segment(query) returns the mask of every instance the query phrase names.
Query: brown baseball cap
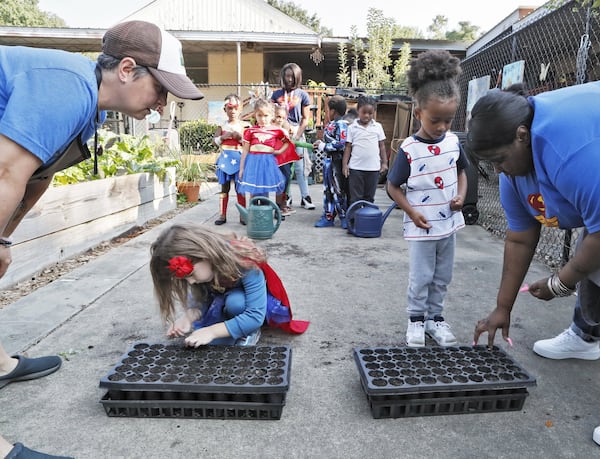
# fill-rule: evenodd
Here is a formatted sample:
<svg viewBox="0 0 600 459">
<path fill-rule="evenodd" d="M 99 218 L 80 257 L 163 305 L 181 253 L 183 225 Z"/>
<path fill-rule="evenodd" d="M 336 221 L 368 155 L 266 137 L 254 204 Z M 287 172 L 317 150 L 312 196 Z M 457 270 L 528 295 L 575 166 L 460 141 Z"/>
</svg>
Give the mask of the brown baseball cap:
<svg viewBox="0 0 600 459">
<path fill-rule="evenodd" d="M 130 57 L 134 59 L 138 65 L 147 67 L 152 75 L 171 93 L 180 98 L 197 100 L 205 97 L 187 76 L 185 69 L 181 43 L 172 35 L 152 23 L 137 20 L 120 23 L 109 29 L 105 34 L 102 41 L 102 52 L 119 59 Z"/>
</svg>

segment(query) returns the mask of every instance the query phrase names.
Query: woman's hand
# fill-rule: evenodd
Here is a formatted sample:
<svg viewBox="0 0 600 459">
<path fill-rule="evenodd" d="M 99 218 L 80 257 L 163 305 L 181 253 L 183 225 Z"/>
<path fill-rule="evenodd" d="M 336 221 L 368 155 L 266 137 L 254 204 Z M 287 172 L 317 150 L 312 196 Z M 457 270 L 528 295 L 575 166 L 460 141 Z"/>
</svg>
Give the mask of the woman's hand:
<svg viewBox="0 0 600 459">
<path fill-rule="evenodd" d="M 555 296 L 548 287 L 549 278 L 545 278 L 537 281 L 529 285 L 529 293 L 535 297 L 540 299 L 548 301 L 556 297 Z"/>
<path fill-rule="evenodd" d="M 479 320 L 476 325 L 474 334 L 473 345 L 477 344 L 481 334 L 487 332 L 488 334 L 488 346 L 492 348 L 494 341 L 496 332 L 498 328 L 502 328 L 502 338 L 512 346 L 512 342 L 509 336 L 510 320 L 510 312 L 496 308 L 495 308 L 486 319 Z"/>
</svg>

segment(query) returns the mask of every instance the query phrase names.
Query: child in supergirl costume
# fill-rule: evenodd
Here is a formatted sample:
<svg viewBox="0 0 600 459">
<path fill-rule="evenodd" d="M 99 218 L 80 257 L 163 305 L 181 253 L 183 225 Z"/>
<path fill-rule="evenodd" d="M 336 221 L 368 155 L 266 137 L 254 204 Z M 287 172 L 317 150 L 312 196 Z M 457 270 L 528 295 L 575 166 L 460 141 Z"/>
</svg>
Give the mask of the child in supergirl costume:
<svg viewBox="0 0 600 459">
<path fill-rule="evenodd" d="M 244 130 L 243 145 L 239 175 L 239 185 L 238 192 L 243 193 L 248 193 L 252 196 L 266 196 L 270 193 L 281 194 L 285 188 L 285 178 L 280 169 L 275 157 L 288 149 L 289 137 L 280 127 L 272 124 L 274 120 L 274 107 L 272 103 L 263 99 L 257 99 L 254 108 L 254 117 L 257 124 Z"/>
<path fill-rule="evenodd" d="M 227 122 L 222 126 L 218 128 L 215 134 L 214 143 L 222 149 L 216 163 L 216 174 L 218 182 L 221 186 L 221 192 L 219 196 L 219 216 L 214 223 L 220 225 L 226 223 L 226 218 L 231 182 L 234 182 L 237 196 L 237 202 L 244 207 L 246 206 L 245 198 L 244 194 L 238 192 L 238 175 L 240 166 L 242 147 L 242 140 L 244 129 L 249 127 L 249 123 L 239 120 L 242 106 L 240 98 L 235 94 L 230 94 L 225 97 L 224 110 L 227 116 Z M 240 220 L 241 224 L 245 224 L 244 220 Z"/>
<path fill-rule="evenodd" d="M 289 184 L 291 179 L 292 169 L 292 164 L 301 158 L 297 153 L 294 145 L 291 141 L 287 149 L 276 157 L 279 168 L 285 178 L 285 187 L 285 191 L 276 195 L 276 201 L 281 211 L 282 218 L 296 212 L 287 203 L 288 197 L 286 192 L 289 188 Z M 283 131 L 289 135 L 292 135 L 294 130 L 287 120 L 288 115 L 286 106 L 276 105 L 274 107 L 274 124 L 280 127 Z"/>
<path fill-rule="evenodd" d="M 292 320 L 292 315 L 286 291 L 279 277 L 267 263 L 265 253 L 247 238 L 221 234 L 203 225 L 173 225 L 162 232 L 151 247 L 150 268 L 161 314 L 164 320 L 171 324 L 167 332 L 168 337 L 179 337 L 187 335 L 184 343 L 191 348 L 209 344 L 238 345 L 255 345 L 259 340 L 261 326 L 265 323 L 292 333 L 301 334 L 308 328 L 309 322 Z M 176 300 L 184 306 L 185 314 L 174 321 Z"/>
</svg>

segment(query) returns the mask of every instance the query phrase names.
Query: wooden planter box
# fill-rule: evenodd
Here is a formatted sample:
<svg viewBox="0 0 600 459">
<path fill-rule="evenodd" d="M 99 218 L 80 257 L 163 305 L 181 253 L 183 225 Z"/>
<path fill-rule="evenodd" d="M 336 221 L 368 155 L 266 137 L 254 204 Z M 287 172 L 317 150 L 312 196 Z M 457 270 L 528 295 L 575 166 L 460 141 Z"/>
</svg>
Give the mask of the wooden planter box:
<svg viewBox="0 0 600 459">
<path fill-rule="evenodd" d="M 27 278 L 49 266 L 64 259 L 78 254 L 104 241 L 109 240 L 164 213 L 177 207 L 174 171 L 172 167 L 162 183 L 154 174 L 145 173 L 115 177 L 106 179 L 50 188 L 30 211 L 13 234 L 14 243 L 12 247 L 13 262 L 5 275 L 0 281 L 0 288 L 6 287 Z"/>
</svg>

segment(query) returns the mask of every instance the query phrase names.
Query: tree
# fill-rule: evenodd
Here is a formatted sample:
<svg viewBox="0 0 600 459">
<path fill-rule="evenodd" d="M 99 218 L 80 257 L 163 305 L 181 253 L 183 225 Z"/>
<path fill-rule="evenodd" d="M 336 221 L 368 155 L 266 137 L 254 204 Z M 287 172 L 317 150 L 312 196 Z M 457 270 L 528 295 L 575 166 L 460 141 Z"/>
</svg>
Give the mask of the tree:
<svg viewBox="0 0 600 459">
<path fill-rule="evenodd" d="M 479 33 L 480 27 L 473 25 L 468 21 L 462 21 L 458 23 L 460 29 L 447 32 L 445 37 L 447 40 L 460 41 L 474 41 L 482 35 Z"/>
<path fill-rule="evenodd" d="M 345 44 L 340 42 L 338 45 L 338 51 L 339 71 L 337 75 L 337 82 L 338 86 L 343 87 L 350 87 L 350 75 L 348 65 L 348 55 L 347 50 Z"/>
<path fill-rule="evenodd" d="M 367 32 L 368 38 L 367 49 L 363 56 L 364 62 L 364 67 L 359 75 L 360 84 L 366 87 L 375 88 L 383 88 L 389 86 L 390 82 L 390 77 L 389 70 L 392 62 L 390 56 L 392 48 L 392 37 L 391 33 L 394 25 L 394 20 L 383 16 L 383 11 L 375 8 L 369 8 L 367 18 Z"/>
<path fill-rule="evenodd" d="M 421 30 L 415 27 L 404 26 L 398 25 L 394 25 L 392 32 L 392 38 L 397 39 L 403 38 L 406 39 L 421 39 L 425 37 Z"/>
<path fill-rule="evenodd" d="M 401 91 L 408 92 L 408 84 L 407 73 L 410 65 L 411 53 L 411 49 L 409 43 L 404 42 L 398 57 L 395 62 L 393 68 L 393 85 L 395 89 Z"/>
<path fill-rule="evenodd" d="M 429 33 L 431 39 L 441 40 L 445 39 L 446 32 L 446 28 L 448 23 L 448 19 L 442 15 L 438 15 L 434 17 L 431 25 L 428 28 Z"/>
<path fill-rule="evenodd" d="M 38 0 L 3 0 L 0 3 L 0 24 L 4 25 L 26 27 L 67 27 L 64 20 L 52 13 L 41 11 L 38 6 Z"/>
<path fill-rule="evenodd" d="M 332 30 L 321 25 L 320 20 L 316 14 L 311 15 L 305 10 L 293 2 L 289 1 L 271 0 L 267 0 L 267 3 L 271 6 L 279 10 L 290 17 L 313 30 L 317 33 L 324 36 L 332 36 L 333 34 Z"/>
</svg>

